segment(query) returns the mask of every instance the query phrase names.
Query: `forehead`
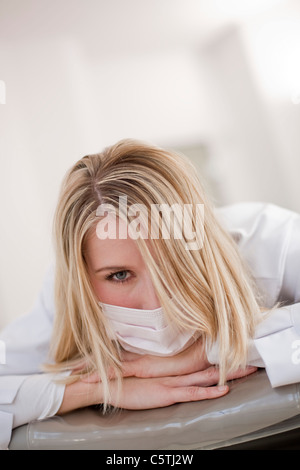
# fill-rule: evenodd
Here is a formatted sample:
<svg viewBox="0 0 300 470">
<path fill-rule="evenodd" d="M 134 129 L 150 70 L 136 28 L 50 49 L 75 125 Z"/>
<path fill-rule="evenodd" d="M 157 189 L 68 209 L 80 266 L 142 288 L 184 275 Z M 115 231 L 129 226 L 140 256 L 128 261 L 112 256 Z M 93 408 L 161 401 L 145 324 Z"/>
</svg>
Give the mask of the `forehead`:
<svg viewBox="0 0 300 470">
<path fill-rule="evenodd" d="M 143 265 L 143 259 L 136 241 L 128 235 L 128 228 L 123 220 L 118 218 L 117 217 L 115 227 L 113 223 L 108 224 L 108 219 L 103 219 L 98 222 L 97 226 L 90 230 L 86 239 L 84 248 L 84 252 L 86 260 L 92 269 L 98 269 L 102 266 L 115 264 L 118 265 L 122 264 L 131 265 Z M 107 236 L 104 238 L 105 232 Z"/>
</svg>

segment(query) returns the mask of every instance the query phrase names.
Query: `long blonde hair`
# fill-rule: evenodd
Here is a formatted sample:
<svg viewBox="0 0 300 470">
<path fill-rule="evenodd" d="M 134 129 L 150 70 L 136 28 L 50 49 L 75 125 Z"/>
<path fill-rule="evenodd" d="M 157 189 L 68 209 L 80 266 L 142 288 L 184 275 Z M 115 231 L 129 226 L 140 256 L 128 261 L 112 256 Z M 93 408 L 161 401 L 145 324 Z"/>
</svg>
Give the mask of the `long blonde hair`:
<svg viewBox="0 0 300 470">
<path fill-rule="evenodd" d="M 199 249 L 187 250 L 183 239 L 169 238 L 149 239 L 156 255 L 156 261 L 142 237 L 136 241 L 148 268 L 159 299 L 171 322 L 182 329 L 193 329 L 203 336 L 203 340 L 209 343 L 219 340 L 219 353 L 220 383 L 224 383 L 228 372 L 246 365 L 248 343 L 254 332 L 256 323 L 260 318 L 261 310 L 253 279 L 239 253 L 236 243 L 219 222 L 215 214 L 215 208 L 206 195 L 195 168 L 187 157 L 138 141 L 128 139 L 121 141 L 97 154 L 85 156 L 71 167 L 63 181 L 54 219 L 54 237 L 56 256 L 55 297 L 56 311 L 52 342 L 53 368 L 57 371 L 73 368 L 81 364 L 85 374 L 96 370 L 100 374 L 104 391 L 104 406 L 109 400 L 109 385 L 108 370 L 112 367 L 120 378 L 120 353 L 117 344 L 110 339 L 109 326 L 91 285 L 84 256 L 85 244 L 89 233 L 94 230 L 99 219 L 96 214 L 99 205 L 105 203 L 118 207 L 120 195 L 126 195 L 128 204 L 142 204 L 150 209 L 151 204 L 183 204 L 204 204 L 204 243 Z"/>
</svg>

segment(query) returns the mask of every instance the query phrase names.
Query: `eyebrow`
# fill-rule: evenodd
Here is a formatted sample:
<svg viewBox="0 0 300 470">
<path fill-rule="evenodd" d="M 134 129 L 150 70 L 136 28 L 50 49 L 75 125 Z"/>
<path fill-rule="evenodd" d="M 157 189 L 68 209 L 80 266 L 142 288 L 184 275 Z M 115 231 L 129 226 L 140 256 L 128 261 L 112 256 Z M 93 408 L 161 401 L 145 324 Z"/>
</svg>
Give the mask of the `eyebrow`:
<svg viewBox="0 0 300 470">
<path fill-rule="evenodd" d="M 95 269 L 95 273 L 98 273 L 102 271 L 110 270 L 119 271 L 128 270 L 128 267 L 124 266 L 108 266 L 100 268 L 96 270 Z"/>
</svg>

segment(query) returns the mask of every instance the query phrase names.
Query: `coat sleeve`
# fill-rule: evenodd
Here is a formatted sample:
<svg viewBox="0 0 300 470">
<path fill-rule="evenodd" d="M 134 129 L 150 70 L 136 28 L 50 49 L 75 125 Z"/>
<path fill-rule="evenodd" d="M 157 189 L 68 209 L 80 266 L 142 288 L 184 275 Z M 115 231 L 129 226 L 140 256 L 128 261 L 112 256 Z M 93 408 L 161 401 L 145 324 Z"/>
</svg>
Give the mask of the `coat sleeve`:
<svg viewBox="0 0 300 470">
<path fill-rule="evenodd" d="M 290 238 L 283 268 L 283 275 L 281 289 L 278 300 L 286 304 L 282 307 L 274 311 L 270 318 L 267 317 L 258 328 L 257 334 L 254 340 L 255 346 L 264 362 L 271 383 L 273 387 L 293 383 L 300 382 L 300 216 L 294 219 L 293 229 Z"/>
<path fill-rule="evenodd" d="M 8 448 L 12 430 L 16 427 L 26 424 L 34 420 L 38 420 L 53 416 L 56 414 L 60 407 L 63 399 L 65 387 L 63 384 L 57 382 L 57 379 L 62 378 L 66 373 L 57 375 L 49 374 L 38 374 L 23 376 L 4 376 L 0 377 L 0 447 L 1 450 Z"/>
<path fill-rule="evenodd" d="M 269 308 L 279 301 L 283 305 L 271 312 L 266 312 L 264 319 L 258 326 L 254 338 L 249 342 L 248 364 L 265 368 L 272 387 L 300 382 L 300 215 L 272 205 L 256 204 L 249 206 L 249 212 L 246 205 L 225 209 L 222 214 L 222 219 L 229 230 L 238 242 L 241 253 L 248 263 L 265 300 L 265 306 Z M 207 345 L 207 353 L 209 362 L 218 364 L 218 341 L 211 345 Z"/>
<path fill-rule="evenodd" d="M 0 368 L 0 449 L 7 449 L 11 436 L 12 429 L 33 419 L 39 419 L 56 414 L 63 397 L 64 387 L 55 383 L 54 378 L 51 374 L 43 374 L 41 368 L 42 364 L 51 359 L 48 354 L 54 315 L 54 298 L 53 294 L 54 278 L 54 268 L 52 265 L 47 272 L 39 295 L 31 311 L 8 325 L 0 334 L 1 353 Z"/>
<path fill-rule="evenodd" d="M 33 374 L 41 371 L 41 366 L 48 358 L 48 354 L 53 325 L 54 313 L 54 267 L 52 266 L 48 269 L 43 281 L 40 292 L 33 307 L 30 312 L 24 314 L 8 325 L 0 334 L 0 339 L 5 348 L 5 364 L 0 364 L 0 376 Z"/>
</svg>

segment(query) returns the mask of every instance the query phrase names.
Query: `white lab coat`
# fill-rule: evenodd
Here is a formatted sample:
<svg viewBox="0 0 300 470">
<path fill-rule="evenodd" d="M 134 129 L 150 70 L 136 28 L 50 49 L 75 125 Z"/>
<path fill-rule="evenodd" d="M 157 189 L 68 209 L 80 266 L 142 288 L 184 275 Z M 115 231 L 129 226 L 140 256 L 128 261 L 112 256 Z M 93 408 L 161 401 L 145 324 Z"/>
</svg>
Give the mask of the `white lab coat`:
<svg viewBox="0 0 300 470">
<path fill-rule="evenodd" d="M 217 216 L 235 239 L 244 258 L 249 265 L 259 287 L 265 298 L 264 302 L 266 307 L 272 307 L 278 300 L 285 301 L 286 305 L 277 309 L 261 323 L 257 329 L 254 340 L 249 344 L 248 363 L 266 368 L 271 385 L 275 387 L 291 383 L 300 382 L 300 215 L 285 209 L 270 204 L 260 203 L 241 203 L 225 207 L 216 210 Z M 59 408 L 64 395 L 64 386 L 55 384 L 52 375 L 41 373 L 41 366 L 47 359 L 54 315 L 54 300 L 53 296 L 54 278 L 54 270 L 51 266 L 44 281 L 41 292 L 31 312 L 18 319 L 6 328 L 0 335 L 0 340 L 4 341 L 6 346 L 6 364 L 0 365 L 0 448 L 7 448 L 13 428 L 32 420 L 53 416 Z M 218 363 L 218 344 L 207 347 L 208 358 L 211 363 Z"/>
</svg>

